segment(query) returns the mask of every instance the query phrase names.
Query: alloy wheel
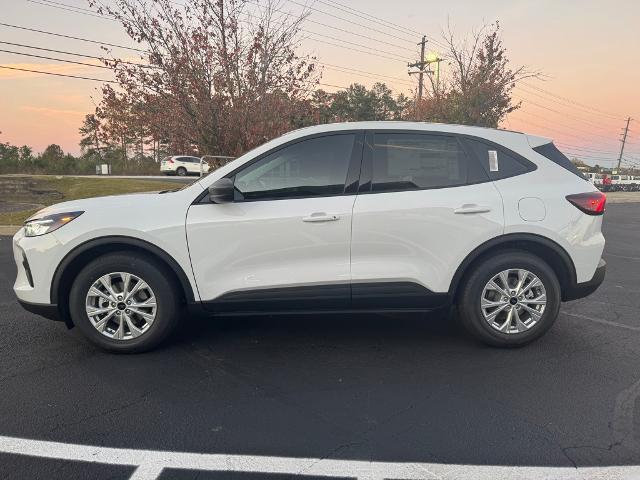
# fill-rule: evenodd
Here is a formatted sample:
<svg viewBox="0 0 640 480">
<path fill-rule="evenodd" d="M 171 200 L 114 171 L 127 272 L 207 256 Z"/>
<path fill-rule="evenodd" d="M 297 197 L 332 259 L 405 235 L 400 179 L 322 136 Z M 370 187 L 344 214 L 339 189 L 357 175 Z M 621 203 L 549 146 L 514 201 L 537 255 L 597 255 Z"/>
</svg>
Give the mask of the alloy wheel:
<svg viewBox="0 0 640 480">
<path fill-rule="evenodd" d="M 148 331 L 156 318 L 157 306 L 155 294 L 147 282 L 138 276 L 125 272 L 113 272 L 100 277 L 90 287 L 86 297 L 86 313 L 94 328 L 103 335 L 115 340 L 128 340 L 136 338 Z"/>
<path fill-rule="evenodd" d="M 533 273 L 524 269 L 509 269 L 502 271 L 490 279 L 484 287 L 480 302 L 480 306 L 485 320 L 493 329 L 506 334 L 515 334 L 524 332 L 530 329 L 540 321 L 547 305 L 546 289 L 542 281 Z"/>
</svg>

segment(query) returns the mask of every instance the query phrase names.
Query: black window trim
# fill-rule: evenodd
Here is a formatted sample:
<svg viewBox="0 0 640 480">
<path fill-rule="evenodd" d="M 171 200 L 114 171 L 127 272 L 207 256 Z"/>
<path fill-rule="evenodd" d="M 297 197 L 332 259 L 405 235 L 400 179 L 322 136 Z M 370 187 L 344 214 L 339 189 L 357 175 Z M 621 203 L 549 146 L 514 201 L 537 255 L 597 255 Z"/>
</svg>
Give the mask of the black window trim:
<svg viewBox="0 0 640 480">
<path fill-rule="evenodd" d="M 283 149 L 304 141 L 313 139 L 333 136 L 350 134 L 355 136 L 354 146 L 347 170 L 347 175 L 344 188 L 342 192 L 330 194 L 296 196 L 286 197 L 272 197 L 245 199 L 234 199 L 233 203 L 246 203 L 266 201 L 273 201 L 312 198 L 321 198 L 339 196 L 348 196 L 358 194 L 362 160 L 363 154 L 365 130 L 359 129 L 351 130 L 339 130 L 328 132 L 321 132 L 297 138 L 281 144 L 266 152 L 259 155 L 230 172 L 222 178 L 229 178 L 234 179 L 237 173 L 270 155 L 278 152 Z M 200 204 L 211 204 L 207 189 L 194 200 L 193 205 Z"/>
<path fill-rule="evenodd" d="M 576 167 L 566 155 L 560 151 L 553 141 L 551 141 L 531 148 L 533 151 L 547 160 L 551 162 L 569 172 L 577 176 L 583 180 L 589 181 L 588 175 L 586 175 Z M 547 149 L 545 148 L 551 147 L 559 153 L 567 160 L 568 164 L 564 164 L 559 162 L 555 159 L 547 155 L 542 149 Z"/>
<path fill-rule="evenodd" d="M 428 190 L 436 190 L 448 188 L 457 188 L 484 183 L 492 181 L 487 172 L 486 179 L 472 182 L 467 182 L 457 185 L 449 185 L 430 187 L 404 188 L 374 191 L 372 190 L 373 182 L 372 176 L 373 172 L 373 157 L 375 145 L 375 134 L 403 134 L 437 136 L 452 138 L 456 140 L 460 149 L 466 157 L 468 162 L 473 161 L 479 161 L 475 155 L 472 156 L 461 140 L 464 136 L 474 139 L 479 138 L 470 135 L 447 132 L 422 130 L 408 129 L 372 129 L 367 130 L 365 144 L 363 154 L 363 160 L 362 169 L 363 175 L 360 180 L 360 187 L 359 194 L 380 194 L 398 192 L 406 192 Z M 486 172 L 480 161 L 482 169 Z"/>
<path fill-rule="evenodd" d="M 520 154 L 502 145 L 482 137 L 473 135 L 453 132 L 424 130 L 418 129 L 354 129 L 317 133 L 294 139 L 279 145 L 244 164 L 227 174 L 224 178 L 232 178 L 240 171 L 267 156 L 289 146 L 309 139 L 344 134 L 356 134 L 356 145 L 360 145 L 361 149 L 355 148 L 349 165 L 345 189 L 343 193 L 321 195 L 239 200 L 234 200 L 234 203 L 312 198 L 318 198 L 347 195 L 376 194 L 428 190 L 436 190 L 446 188 L 457 188 L 491 182 L 499 181 L 528 173 L 537 170 L 537 165 Z M 373 152 L 376 133 L 386 134 L 396 133 L 401 134 L 415 134 L 454 137 L 469 160 L 478 162 L 487 175 L 487 179 L 451 186 L 429 187 L 372 191 L 372 172 Z M 498 179 L 491 179 L 490 173 L 483 163 L 473 151 L 466 140 L 481 142 L 495 150 L 501 151 L 511 156 L 525 167 L 526 172 L 507 176 Z M 193 204 L 209 204 L 210 202 L 207 189 L 194 200 Z M 356 172 L 360 173 L 358 178 Z"/>
<path fill-rule="evenodd" d="M 487 139 L 466 134 L 459 134 L 460 140 L 468 156 L 475 158 L 488 175 L 490 181 L 498 181 L 526 174 L 538 169 L 537 165 L 520 154 L 499 144 Z M 526 171 L 522 173 L 516 173 L 495 179 L 491 179 L 491 172 L 486 168 L 482 159 L 478 158 L 473 149 L 469 144 L 468 141 L 473 141 L 485 144 L 498 152 L 502 152 L 510 156 L 524 167 Z"/>
</svg>

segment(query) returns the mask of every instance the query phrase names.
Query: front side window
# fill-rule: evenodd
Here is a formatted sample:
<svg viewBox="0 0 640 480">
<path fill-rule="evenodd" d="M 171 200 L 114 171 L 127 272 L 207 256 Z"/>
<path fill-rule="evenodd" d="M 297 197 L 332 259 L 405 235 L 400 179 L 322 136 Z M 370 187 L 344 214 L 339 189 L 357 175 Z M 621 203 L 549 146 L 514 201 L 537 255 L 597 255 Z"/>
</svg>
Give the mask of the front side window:
<svg viewBox="0 0 640 480">
<path fill-rule="evenodd" d="M 308 139 L 285 147 L 264 157 L 236 174 L 234 185 L 240 200 L 272 199 L 334 195 L 344 192 L 347 174 L 356 139 L 355 134 L 338 134 Z"/>
<path fill-rule="evenodd" d="M 372 167 L 372 191 L 412 190 L 433 188 L 452 187 L 486 180 L 486 176 L 479 167 L 471 165 L 455 137 L 443 135 L 400 133 L 375 133 L 375 140 Z"/>
</svg>

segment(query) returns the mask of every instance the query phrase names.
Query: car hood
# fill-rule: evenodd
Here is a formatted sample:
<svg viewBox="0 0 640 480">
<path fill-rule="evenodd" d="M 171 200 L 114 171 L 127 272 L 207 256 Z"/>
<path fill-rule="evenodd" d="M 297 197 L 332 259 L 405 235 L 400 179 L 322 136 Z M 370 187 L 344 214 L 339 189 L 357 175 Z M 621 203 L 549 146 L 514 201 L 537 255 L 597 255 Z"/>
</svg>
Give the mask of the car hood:
<svg viewBox="0 0 640 480">
<path fill-rule="evenodd" d="M 149 206 L 154 199 L 153 196 L 164 197 L 158 190 L 154 192 L 145 192 L 130 194 L 114 195 L 72 200 L 59 203 L 43 208 L 30 217 L 29 219 L 34 219 L 53 214 L 76 211 L 83 211 L 113 209 L 119 209 L 124 208 L 129 211 L 139 205 L 144 205 Z"/>
</svg>

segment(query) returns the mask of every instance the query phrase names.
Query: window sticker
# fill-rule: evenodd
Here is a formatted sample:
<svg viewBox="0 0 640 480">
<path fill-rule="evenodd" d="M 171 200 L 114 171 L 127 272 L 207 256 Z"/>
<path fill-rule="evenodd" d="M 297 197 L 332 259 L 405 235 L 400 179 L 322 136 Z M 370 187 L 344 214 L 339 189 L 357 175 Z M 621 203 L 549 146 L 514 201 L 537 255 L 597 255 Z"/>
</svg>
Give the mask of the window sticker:
<svg viewBox="0 0 640 480">
<path fill-rule="evenodd" d="M 499 171 L 499 168 L 497 151 L 493 150 L 489 150 L 488 153 L 489 162 L 490 170 L 491 172 L 495 172 Z"/>
</svg>

